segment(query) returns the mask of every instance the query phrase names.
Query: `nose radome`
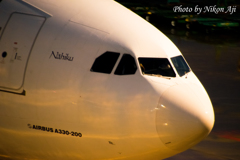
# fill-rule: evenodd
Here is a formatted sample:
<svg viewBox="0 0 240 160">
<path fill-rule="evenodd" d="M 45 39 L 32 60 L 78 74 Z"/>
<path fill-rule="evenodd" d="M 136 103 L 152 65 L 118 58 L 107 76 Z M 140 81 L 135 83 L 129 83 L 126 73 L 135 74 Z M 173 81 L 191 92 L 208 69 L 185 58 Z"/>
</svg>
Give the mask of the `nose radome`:
<svg viewBox="0 0 240 160">
<path fill-rule="evenodd" d="M 163 93 L 159 100 L 158 109 L 156 113 L 156 126 L 158 134 L 163 143 L 168 147 L 174 150 L 183 151 L 193 146 L 199 142 L 205 137 L 209 134 L 213 127 L 214 123 L 214 113 L 212 105 L 210 100 L 206 92 L 202 87 L 195 85 L 178 85 L 171 87 Z"/>
</svg>

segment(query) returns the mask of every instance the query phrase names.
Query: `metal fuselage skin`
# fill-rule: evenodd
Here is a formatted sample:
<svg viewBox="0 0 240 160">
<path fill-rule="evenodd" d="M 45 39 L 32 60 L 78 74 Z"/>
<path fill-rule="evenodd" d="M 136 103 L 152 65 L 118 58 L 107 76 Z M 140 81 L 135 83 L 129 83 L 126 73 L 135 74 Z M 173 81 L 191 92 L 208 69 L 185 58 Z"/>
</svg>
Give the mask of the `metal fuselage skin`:
<svg viewBox="0 0 240 160">
<path fill-rule="evenodd" d="M 164 77 L 144 75 L 138 62 L 138 57 L 168 58 L 173 67 L 170 57 L 182 55 L 175 45 L 164 35 L 150 24 L 119 4 L 111 0 L 71 0 L 67 1 L 59 0 L 3 0 L 0 4 L 0 104 L 0 157 L 10 159 L 75 159 L 86 160 L 119 159 L 155 160 L 167 158 L 185 150 L 196 144 L 209 134 L 214 124 L 214 114 L 211 102 L 204 88 L 192 71 L 181 77 L 173 66 L 176 77 Z M 90 71 L 95 59 L 106 52 L 115 52 L 120 54 L 114 67 L 110 74 L 99 73 Z M 129 75 L 116 75 L 114 73 L 124 53 L 134 57 L 137 67 L 135 74 Z"/>
</svg>

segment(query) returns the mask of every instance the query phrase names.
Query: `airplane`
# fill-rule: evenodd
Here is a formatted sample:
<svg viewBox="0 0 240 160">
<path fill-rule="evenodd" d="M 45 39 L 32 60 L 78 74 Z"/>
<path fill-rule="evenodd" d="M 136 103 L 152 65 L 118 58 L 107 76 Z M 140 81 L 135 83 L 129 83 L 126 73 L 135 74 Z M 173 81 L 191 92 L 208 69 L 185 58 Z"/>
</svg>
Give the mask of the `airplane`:
<svg viewBox="0 0 240 160">
<path fill-rule="evenodd" d="M 212 130 L 214 123 L 214 110 L 207 92 L 192 70 L 179 50 L 163 33 L 145 20 L 120 4 L 112 0 L 1 0 L 0 5 L 0 159 L 24 159 L 35 160 L 60 159 L 97 160 L 158 160 L 173 156 L 190 148 L 205 138 Z"/>
</svg>

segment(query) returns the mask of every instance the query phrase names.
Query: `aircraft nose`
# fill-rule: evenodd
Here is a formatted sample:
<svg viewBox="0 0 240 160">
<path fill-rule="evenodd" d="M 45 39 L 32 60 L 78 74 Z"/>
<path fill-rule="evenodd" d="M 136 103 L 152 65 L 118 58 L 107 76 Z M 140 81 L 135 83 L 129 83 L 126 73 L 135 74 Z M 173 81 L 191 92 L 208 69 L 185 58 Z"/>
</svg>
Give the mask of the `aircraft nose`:
<svg viewBox="0 0 240 160">
<path fill-rule="evenodd" d="M 188 85 L 178 85 L 171 87 L 163 93 L 159 100 L 158 108 L 156 114 L 156 126 L 158 134 L 161 140 L 165 145 L 171 149 L 179 151 L 183 151 L 193 146 L 199 142 L 205 137 L 209 134 L 213 127 L 214 123 L 214 113 L 212 105 L 210 100 L 205 90 L 201 86 L 193 84 Z"/>
</svg>

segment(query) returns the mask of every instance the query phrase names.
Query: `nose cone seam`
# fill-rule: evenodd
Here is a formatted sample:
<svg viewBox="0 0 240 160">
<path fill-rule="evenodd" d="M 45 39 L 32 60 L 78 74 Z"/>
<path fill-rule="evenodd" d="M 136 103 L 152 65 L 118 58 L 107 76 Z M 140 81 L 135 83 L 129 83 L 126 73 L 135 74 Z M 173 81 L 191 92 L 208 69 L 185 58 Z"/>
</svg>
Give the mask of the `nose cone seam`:
<svg viewBox="0 0 240 160">
<path fill-rule="evenodd" d="M 172 149 L 180 151 L 186 150 L 197 143 L 209 134 L 213 126 L 214 122 L 214 115 L 211 103 L 208 97 L 206 92 L 204 92 L 200 86 L 194 87 L 183 85 L 177 85 L 170 88 L 163 93 L 159 100 L 158 109 L 156 113 L 156 127 L 160 138 L 165 145 Z"/>
</svg>

